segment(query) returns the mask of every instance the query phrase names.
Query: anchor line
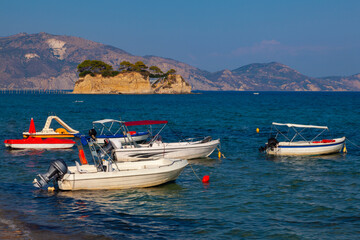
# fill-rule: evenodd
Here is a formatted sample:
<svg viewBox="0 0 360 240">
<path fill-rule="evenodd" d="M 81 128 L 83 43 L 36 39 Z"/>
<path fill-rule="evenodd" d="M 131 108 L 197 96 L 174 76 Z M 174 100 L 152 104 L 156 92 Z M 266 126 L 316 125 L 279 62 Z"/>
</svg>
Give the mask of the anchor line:
<svg viewBox="0 0 360 240">
<path fill-rule="evenodd" d="M 347 138 L 345 139 L 348 141 L 353 145 L 360 149 L 360 146 L 354 143 Z"/>
<path fill-rule="evenodd" d="M 191 168 L 194 174 L 198 179 L 201 183 L 202 182 L 200 178 L 198 176 L 190 163 L 189 164 L 189 165 Z"/>
</svg>

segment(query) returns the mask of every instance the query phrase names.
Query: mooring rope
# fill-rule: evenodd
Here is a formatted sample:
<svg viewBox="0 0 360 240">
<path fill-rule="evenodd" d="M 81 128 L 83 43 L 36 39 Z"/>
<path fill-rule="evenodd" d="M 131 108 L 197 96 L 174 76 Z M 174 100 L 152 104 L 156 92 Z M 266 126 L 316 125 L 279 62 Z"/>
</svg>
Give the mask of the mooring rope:
<svg viewBox="0 0 360 240">
<path fill-rule="evenodd" d="M 360 146 L 354 143 L 347 138 L 345 139 L 355 146 L 360 149 Z"/>
<path fill-rule="evenodd" d="M 200 182 L 202 182 L 202 181 L 195 172 L 191 164 L 189 162 L 189 165 L 191 168 L 195 176 L 197 177 Z"/>
</svg>

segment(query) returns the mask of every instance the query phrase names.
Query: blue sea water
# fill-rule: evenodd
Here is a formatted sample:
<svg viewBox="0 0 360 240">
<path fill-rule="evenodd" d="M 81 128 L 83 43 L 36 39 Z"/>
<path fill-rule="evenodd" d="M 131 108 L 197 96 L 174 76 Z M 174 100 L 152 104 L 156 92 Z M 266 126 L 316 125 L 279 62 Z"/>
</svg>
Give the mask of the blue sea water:
<svg viewBox="0 0 360 240">
<path fill-rule="evenodd" d="M 34 118 L 36 129 L 41 130 L 48 115 L 54 113 L 75 129 L 85 133 L 92 127 L 92 121 L 107 118 L 127 120 L 168 120 L 170 128 L 163 133 L 163 138 L 173 140 L 175 135 L 181 135 L 185 137 L 210 136 L 221 139 L 221 151 L 226 158 L 218 159 L 215 151 L 209 158 L 190 160 L 191 167 L 187 167 L 175 182 L 156 187 L 141 189 L 101 191 L 48 192 L 35 189 L 31 182 L 38 173 L 45 173 L 51 160 L 62 159 L 72 166 L 77 158 L 77 149 L 63 150 L 41 150 L 11 151 L 0 145 L 0 238 L 12 236 L 21 239 L 46 239 L 53 238 L 74 239 L 270 239 L 358 239 L 360 232 L 360 92 L 262 92 L 258 95 L 248 92 L 202 92 L 201 94 L 183 95 L 116 95 L 0 94 L 0 140 L 22 138 L 21 133 L 29 129 L 30 117 Z M 329 126 L 332 137 L 347 137 L 347 154 L 342 153 L 328 156 L 268 158 L 257 149 L 265 144 L 269 135 L 272 122 L 297 123 Z M 205 185 L 198 180 L 192 169 L 200 178 L 204 175 L 210 175 L 210 183 Z M 260 128 L 260 133 L 256 133 L 256 128 Z"/>
</svg>

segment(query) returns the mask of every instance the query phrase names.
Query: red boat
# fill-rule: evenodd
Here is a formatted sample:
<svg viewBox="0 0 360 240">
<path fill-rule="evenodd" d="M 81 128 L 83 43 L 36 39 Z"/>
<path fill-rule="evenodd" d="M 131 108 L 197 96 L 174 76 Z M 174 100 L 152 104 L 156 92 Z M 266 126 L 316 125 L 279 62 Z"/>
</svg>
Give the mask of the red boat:
<svg viewBox="0 0 360 240">
<path fill-rule="evenodd" d="M 69 148 L 73 147 L 75 143 L 73 140 L 67 139 L 48 138 L 44 139 L 40 138 L 28 137 L 30 138 L 22 139 L 9 139 L 4 141 L 6 147 L 8 147 L 16 149 L 60 149 Z M 36 132 L 35 127 L 33 120 L 34 119 L 31 119 L 29 131 L 30 133 L 34 133 Z"/>
</svg>

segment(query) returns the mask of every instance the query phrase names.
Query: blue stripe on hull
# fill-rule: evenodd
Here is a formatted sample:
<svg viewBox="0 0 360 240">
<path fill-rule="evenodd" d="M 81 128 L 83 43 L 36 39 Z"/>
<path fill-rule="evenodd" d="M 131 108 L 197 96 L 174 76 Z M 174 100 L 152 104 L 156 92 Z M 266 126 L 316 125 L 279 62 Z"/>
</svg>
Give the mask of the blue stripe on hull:
<svg viewBox="0 0 360 240">
<path fill-rule="evenodd" d="M 321 147 L 325 147 L 339 145 L 344 143 L 344 141 L 341 142 L 332 144 L 322 145 L 310 145 L 294 146 L 278 146 L 278 148 L 305 148 L 316 147 L 320 148 Z"/>
</svg>

